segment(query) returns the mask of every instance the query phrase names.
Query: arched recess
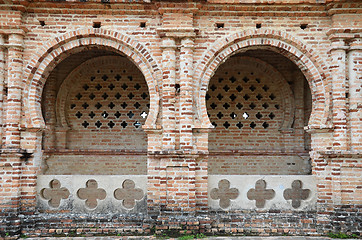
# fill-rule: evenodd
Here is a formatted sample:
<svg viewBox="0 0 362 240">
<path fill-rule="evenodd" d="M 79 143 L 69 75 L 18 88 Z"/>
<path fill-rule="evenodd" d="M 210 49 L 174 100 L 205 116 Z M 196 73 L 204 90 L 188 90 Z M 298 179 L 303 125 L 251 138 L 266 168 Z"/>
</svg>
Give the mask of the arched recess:
<svg viewBox="0 0 362 240">
<path fill-rule="evenodd" d="M 55 122 L 54 130 L 56 135 L 62 132 L 66 131 L 66 135 L 62 136 L 58 135 L 56 144 L 57 148 L 75 149 L 88 150 L 93 149 L 100 150 L 114 150 L 125 149 L 139 151 L 147 148 L 147 136 L 140 126 L 143 126 L 149 111 L 149 97 L 146 83 L 142 74 L 136 66 L 124 57 L 115 55 L 108 55 L 91 58 L 82 63 L 77 67 L 61 82 L 56 99 L 48 105 L 43 102 L 43 113 L 50 112 L 53 104 L 56 112 L 55 116 L 44 117 L 48 127 L 50 122 Z M 45 92 L 43 96 L 46 97 L 49 92 L 49 86 L 45 86 Z M 45 150 L 54 147 L 44 144 Z M 59 142 L 67 143 L 63 146 L 59 146 Z"/>
<path fill-rule="evenodd" d="M 150 111 L 144 126 L 143 127 L 147 129 L 153 129 L 157 125 L 155 124 L 159 108 L 159 93 L 157 79 L 161 79 L 161 72 L 156 61 L 145 47 L 141 44 L 127 36 L 121 33 L 108 30 L 91 28 L 93 29 L 83 29 L 67 33 L 48 42 L 32 57 L 33 60 L 26 66 L 25 71 L 26 87 L 24 93 L 23 104 L 25 115 L 22 124 L 26 128 L 41 129 L 45 127 L 41 109 L 41 99 L 42 93 L 46 80 L 53 69 L 64 59 L 73 54 L 83 51 L 92 46 L 102 47 L 125 56 L 138 67 L 144 76 L 148 86 L 150 97 Z"/>
<path fill-rule="evenodd" d="M 279 71 L 269 64 L 257 58 L 244 56 L 228 58 L 225 75 L 226 76 L 230 75 L 230 71 L 235 71 L 235 75 L 230 78 L 225 78 L 224 76 L 214 78 L 219 75 L 216 73 L 213 79 L 218 79 L 217 83 L 214 83 L 209 89 L 206 99 L 216 105 L 214 101 L 220 104 L 232 102 L 225 107 L 221 106 L 217 106 L 208 111 L 209 115 L 211 110 L 215 113 L 221 110 L 226 111 L 235 116 L 228 120 L 237 121 L 237 117 L 234 110 L 240 109 L 239 114 L 244 111 L 262 111 L 262 114 L 267 115 L 270 109 L 267 107 L 256 110 L 255 106 L 244 110 L 247 106 L 236 107 L 231 105 L 242 102 L 247 105 L 247 100 L 257 93 L 259 96 L 254 96 L 257 100 L 264 98 L 277 98 L 274 94 L 278 95 L 278 102 L 274 102 L 279 108 L 275 110 L 281 113 L 275 126 L 275 131 L 284 131 L 292 129 L 295 113 L 294 109 L 295 107 L 294 96 L 291 88 L 284 77 Z M 239 75 L 249 71 L 253 74 L 251 76 Z M 221 126 L 223 117 L 220 117 L 217 121 Z M 249 79 L 251 77 L 255 78 L 259 81 L 254 82 Z M 249 88 L 250 92 L 243 95 L 246 89 L 244 88 Z M 265 83 L 260 74 L 264 77 L 269 79 Z M 243 78 L 243 81 L 238 81 L 238 78 Z M 271 87 L 275 92 L 269 91 Z M 264 97 L 260 95 L 260 91 L 263 93 Z M 253 105 L 255 100 L 250 100 Z M 216 97 L 217 99 L 212 99 L 212 96 Z M 218 69 L 220 71 L 222 67 Z M 266 94 L 272 94 L 270 96 Z"/>
<path fill-rule="evenodd" d="M 281 31 L 269 30 L 247 30 L 242 32 L 233 34 L 215 42 L 206 52 L 195 70 L 194 78 L 198 82 L 195 97 L 195 101 L 197 105 L 197 114 L 199 119 L 195 119 L 195 128 L 213 128 L 208 117 L 205 98 L 209 82 L 212 77 L 220 65 L 226 61 L 232 55 L 252 49 L 265 49 L 280 53 L 295 63 L 305 76 L 309 84 L 312 93 L 313 105 L 311 116 L 308 125 L 312 128 L 328 128 L 330 102 L 328 76 L 323 73 L 324 65 L 318 57 L 306 45 L 289 34 Z"/>
</svg>

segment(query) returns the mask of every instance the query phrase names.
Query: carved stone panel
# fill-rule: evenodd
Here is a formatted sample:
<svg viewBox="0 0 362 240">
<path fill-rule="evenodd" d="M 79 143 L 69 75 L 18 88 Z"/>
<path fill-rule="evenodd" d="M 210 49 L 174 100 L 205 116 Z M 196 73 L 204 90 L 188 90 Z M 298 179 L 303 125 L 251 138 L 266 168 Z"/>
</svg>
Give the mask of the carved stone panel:
<svg viewBox="0 0 362 240">
<path fill-rule="evenodd" d="M 147 203 L 145 195 L 147 188 L 147 175 L 39 175 L 37 179 L 37 183 L 36 187 L 38 195 L 36 208 L 41 211 L 66 212 L 88 214 L 126 214 L 130 213 L 135 214 L 139 213 L 143 214 L 147 214 Z"/>
<path fill-rule="evenodd" d="M 309 175 L 285 175 L 281 176 L 259 175 L 208 175 L 209 207 L 213 210 L 217 210 L 228 208 L 235 210 L 253 210 L 262 209 L 262 211 L 271 209 L 276 210 L 308 211 L 317 209 L 317 189 L 315 176 Z M 237 197 L 234 195 L 237 191 Z"/>
</svg>

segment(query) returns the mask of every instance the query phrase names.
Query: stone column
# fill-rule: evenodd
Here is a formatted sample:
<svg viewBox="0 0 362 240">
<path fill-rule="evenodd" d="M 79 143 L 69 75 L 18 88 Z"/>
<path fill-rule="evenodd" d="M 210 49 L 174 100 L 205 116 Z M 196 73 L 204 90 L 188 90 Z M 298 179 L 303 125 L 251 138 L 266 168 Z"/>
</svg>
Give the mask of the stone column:
<svg viewBox="0 0 362 240">
<path fill-rule="evenodd" d="M 162 55 L 163 79 L 162 86 L 162 117 L 163 133 L 162 142 L 163 150 L 175 150 L 176 128 L 175 103 L 175 95 L 176 65 L 176 47 L 175 40 L 170 37 L 165 37 L 162 41 L 162 46 L 163 50 Z"/>
<path fill-rule="evenodd" d="M 192 130 L 193 124 L 193 91 L 194 87 L 193 80 L 193 54 L 194 40 L 191 38 L 185 38 L 181 40 L 180 63 L 180 83 L 181 87 L 180 94 L 181 95 L 180 100 L 180 145 L 181 149 L 186 150 L 192 150 L 193 148 Z"/>
<path fill-rule="evenodd" d="M 332 59 L 331 69 L 332 81 L 332 90 L 333 112 L 334 141 L 333 146 L 334 150 L 348 150 L 348 138 L 347 117 L 346 84 L 346 49 L 348 48 L 345 44 L 343 39 L 335 39 L 332 43 L 331 55 Z"/>
<path fill-rule="evenodd" d="M 2 148 L 3 142 L 3 132 L 4 112 L 4 108 L 3 110 L 4 102 L 4 93 L 5 77 L 4 66 L 5 60 L 5 56 L 4 49 L 5 51 L 4 41 L 4 37 L 1 33 L 0 36 L 0 148 Z"/>
<path fill-rule="evenodd" d="M 7 105 L 6 120 L 5 147 L 9 149 L 19 149 L 20 143 L 20 134 L 19 127 L 21 115 L 21 104 L 22 90 L 23 58 L 23 36 L 19 34 L 9 34 L 8 63 L 8 84 Z"/>
<path fill-rule="evenodd" d="M 362 123 L 361 119 L 362 99 L 362 39 L 358 38 L 354 39 L 350 42 L 350 50 L 348 53 L 349 79 L 349 101 L 350 123 L 351 151 L 362 151 Z"/>
</svg>

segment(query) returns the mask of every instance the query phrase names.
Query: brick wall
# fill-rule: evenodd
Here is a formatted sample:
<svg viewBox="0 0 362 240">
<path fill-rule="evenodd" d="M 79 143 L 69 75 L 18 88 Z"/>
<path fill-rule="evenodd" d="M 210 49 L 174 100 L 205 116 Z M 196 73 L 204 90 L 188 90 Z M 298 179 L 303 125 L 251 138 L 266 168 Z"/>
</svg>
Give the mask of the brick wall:
<svg viewBox="0 0 362 240">
<path fill-rule="evenodd" d="M 291 63 L 276 53 L 258 50 L 245 53 L 250 56 L 258 56 L 262 61 L 253 57 L 234 56 L 220 66 L 211 80 L 206 97 L 208 115 L 212 124 L 215 128 L 210 131 L 208 142 L 210 151 L 217 153 L 211 155 L 209 159 L 209 173 L 214 174 L 308 174 L 310 167 L 307 153 L 303 148 L 309 144 L 304 139 L 304 132 L 305 116 L 310 116 L 303 111 L 311 107 L 303 106 L 309 101 L 304 99 L 303 91 L 300 91 L 300 86 L 304 88 L 304 79 Z M 282 152 L 289 151 L 289 156 L 277 156 Z M 276 68 L 263 61 L 268 61 L 277 67 Z M 239 153 L 232 152 L 243 152 L 241 157 Z"/>
<path fill-rule="evenodd" d="M 186 225 L 185 229 L 205 232 L 220 231 L 280 234 L 286 226 L 291 234 L 323 234 L 329 231 L 361 232 L 361 226 L 356 224 L 360 210 L 359 189 L 361 137 L 360 100 L 361 9 L 358 1 L 266 1 L 262 0 L 242 2 L 215 0 L 203 2 L 100 2 L 53 2 L 41 1 L 0 3 L 0 107 L 1 115 L 0 198 L 1 209 L 0 232 L 15 235 L 21 231 L 36 234 L 53 234 L 57 228 L 62 233 L 81 228 L 93 233 L 92 226 L 108 227 L 110 232 L 116 232 L 116 228 L 150 230 L 155 223 L 158 231 L 173 229 Z M 75 217 L 69 220 L 69 215 L 55 212 L 52 216 L 38 212 L 36 204 L 37 176 L 48 172 L 60 174 L 147 174 L 147 193 L 148 215 L 143 217 L 132 216 L 126 221 L 100 214 L 92 214 L 93 218 L 108 223 L 100 224 L 88 219 Z M 292 218 L 289 212 L 238 212 L 226 213 L 222 211 L 210 212 L 208 205 L 208 174 L 310 174 L 317 179 L 317 211 L 297 212 L 298 219 Z M 249 83 L 239 79 L 232 83 L 228 74 L 237 75 L 236 66 L 239 58 L 249 58 L 243 68 L 247 71 L 254 67 L 265 85 L 269 84 L 271 75 L 275 84 L 268 86 L 275 96 L 274 100 L 261 89 L 261 85 L 249 75 Z M 124 90 L 111 71 L 119 62 L 132 72 L 132 80 L 121 78 L 131 84 Z M 216 86 L 214 100 L 223 101 L 229 97 L 231 107 L 210 109 L 212 85 Z M 265 225 L 261 219 L 270 219 L 279 215 L 277 227 L 269 231 L 271 225 Z M 272 111 L 275 117 L 271 118 L 271 107 L 265 108 L 260 103 L 269 97 L 268 105 L 281 105 Z M 246 94 L 251 98 L 242 102 L 243 108 L 237 109 L 237 101 Z M 179 213 L 184 210 L 191 213 L 185 224 Z M 223 82 L 218 80 L 223 77 L 234 88 L 225 91 Z M 239 80 L 243 86 L 242 94 L 236 94 Z M 142 111 L 148 113 L 147 119 L 137 118 Z M 245 111 L 251 119 L 239 119 Z M 277 74 L 270 74 L 264 69 L 276 69 Z M 116 90 L 127 92 L 118 99 Z M 213 217 L 199 220 L 200 213 Z M 141 87 L 138 91 L 131 81 L 137 81 Z M 136 96 L 144 92 L 148 95 L 145 99 Z M 134 126 L 135 121 L 142 123 L 142 129 Z M 62 86 L 65 82 L 71 82 L 65 91 Z M 97 114 L 98 120 L 90 117 L 92 111 Z M 178 193 L 177 184 L 182 185 L 182 192 Z M 107 64 L 100 63 L 98 59 L 106 59 Z M 251 120 L 256 124 L 255 128 L 250 128 Z M 132 117 L 126 115 L 130 111 L 136 114 Z M 264 62 L 256 68 L 254 62 Z M 85 97 L 89 106 L 83 107 Z M 236 126 L 239 122 L 244 125 L 240 129 Z M 340 161 L 347 165 L 338 168 Z M 231 125 L 227 128 L 223 125 L 226 121 Z M 252 81 L 256 90 L 250 90 Z M 127 128 L 120 127 L 125 120 Z M 224 100 L 216 98 L 222 93 Z M 126 109 L 120 105 L 127 101 Z M 98 83 L 103 90 L 95 89 Z M 222 118 L 216 117 L 219 112 L 223 114 Z M 111 121 L 115 124 L 112 128 L 108 125 Z M 99 119 L 102 126 L 95 126 Z M 119 119 L 113 114 L 121 113 Z M 214 130 L 212 121 L 218 125 Z M 107 74 L 106 82 L 101 78 Z M 97 102 L 103 105 L 97 109 Z M 52 225 L 48 219 L 55 219 Z M 141 105 L 137 110 L 136 101 Z M 89 98 L 92 91 L 94 99 Z M 233 93 L 237 98 L 231 99 Z"/>
<path fill-rule="evenodd" d="M 83 151 L 76 153 L 64 151 L 65 152 L 60 151 L 55 154 L 51 151 L 49 155 L 44 155 L 44 161 L 46 165 L 43 170 L 44 174 L 48 175 L 122 175 L 147 175 L 147 155 L 143 152 L 129 154 L 131 153 L 121 153 L 117 154 L 113 152 L 99 151 Z"/>
<path fill-rule="evenodd" d="M 231 153 L 211 153 L 208 159 L 209 167 L 209 174 L 236 175 L 256 175 L 260 174 L 265 175 L 287 175 L 310 174 L 310 159 L 308 155 L 287 154 L 283 155 L 277 152 L 273 153 L 268 153 L 271 155 L 266 155 L 265 153 L 251 152 L 245 151 L 247 152 Z"/>
</svg>

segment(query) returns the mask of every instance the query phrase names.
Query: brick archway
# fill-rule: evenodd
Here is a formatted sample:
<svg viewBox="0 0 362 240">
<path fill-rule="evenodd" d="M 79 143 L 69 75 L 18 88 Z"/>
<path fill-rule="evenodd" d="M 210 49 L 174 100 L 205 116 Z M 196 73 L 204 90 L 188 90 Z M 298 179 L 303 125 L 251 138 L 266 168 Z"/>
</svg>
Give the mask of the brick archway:
<svg viewBox="0 0 362 240">
<path fill-rule="evenodd" d="M 279 53 L 286 57 L 296 64 L 305 76 L 309 84 L 311 90 L 313 101 L 313 107 L 309 123 L 310 128 L 327 128 L 328 124 L 330 104 L 330 97 L 328 93 L 330 88 L 327 77 L 322 70 L 325 66 L 316 54 L 300 41 L 289 34 L 281 31 L 269 30 L 248 30 L 243 32 L 233 34 L 218 41 L 211 45 L 202 58 L 195 70 L 194 79 L 198 82 L 195 94 L 195 101 L 197 105 L 198 117 L 195 122 L 195 128 L 208 128 L 212 127 L 207 114 L 205 97 L 208 87 L 209 82 L 212 77 L 220 65 L 226 61 L 229 57 L 237 53 L 257 48 L 271 50 Z"/>
<path fill-rule="evenodd" d="M 24 71 L 25 86 L 23 104 L 25 116 L 22 122 L 23 127 L 30 128 L 41 129 L 45 126 L 41 111 L 41 99 L 42 91 L 48 76 L 55 67 L 59 63 L 66 58 L 71 55 L 86 49 L 91 46 L 101 47 L 126 56 L 132 62 L 138 67 L 144 76 L 148 86 L 150 97 L 150 112 L 144 127 L 150 129 L 155 128 L 155 123 L 159 109 L 159 92 L 157 79 L 161 79 L 161 72 L 156 61 L 145 47 L 136 41 L 121 33 L 109 30 L 97 29 L 83 29 L 67 33 L 48 42 L 32 57 L 33 61 L 28 64 Z"/>
</svg>

